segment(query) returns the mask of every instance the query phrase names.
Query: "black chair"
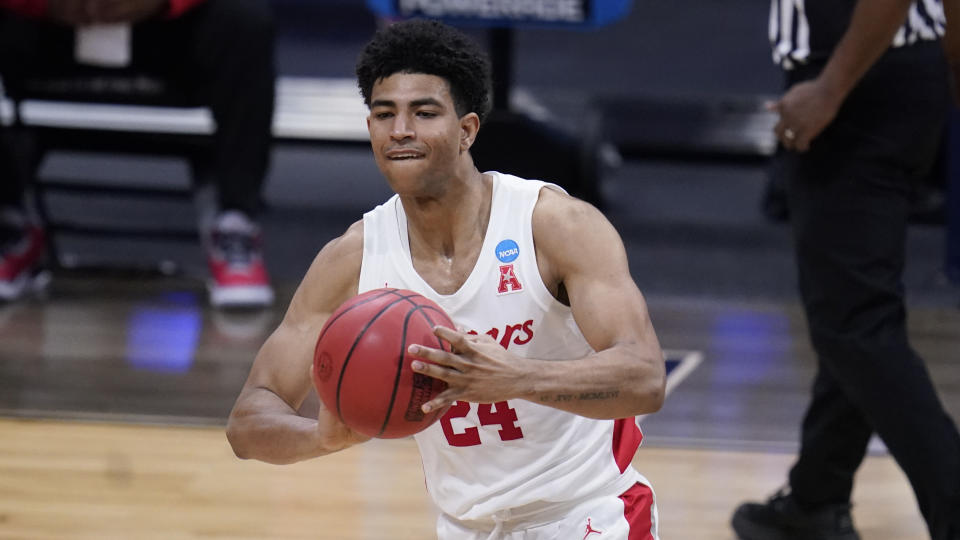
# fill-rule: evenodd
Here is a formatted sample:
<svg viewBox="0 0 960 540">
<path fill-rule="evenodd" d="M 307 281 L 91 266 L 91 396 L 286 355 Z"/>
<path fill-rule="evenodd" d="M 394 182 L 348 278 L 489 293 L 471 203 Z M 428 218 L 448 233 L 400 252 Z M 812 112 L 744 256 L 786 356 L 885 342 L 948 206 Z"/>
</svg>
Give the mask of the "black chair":
<svg viewBox="0 0 960 540">
<path fill-rule="evenodd" d="M 195 178 L 203 170 L 215 127 L 207 111 L 176 83 L 154 75 L 122 69 L 81 68 L 71 73 L 40 73 L 18 81 L 6 81 L 5 88 L 13 106 L 13 133 L 19 142 L 18 155 L 25 168 L 35 207 L 47 230 L 49 261 L 52 268 L 84 266 L 80 261 L 65 261 L 56 239 L 62 234 L 115 238 L 144 238 L 198 241 L 199 233 L 194 221 L 190 226 L 149 223 L 136 223 L 136 219 L 107 223 L 103 221 L 56 215 L 49 203 L 51 197 L 67 196 L 82 202 L 100 199 L 121 201 L 132 198 L 193 202 Z M 68 178 L 41 175 L 41 166 L 50 154 L 62 151 L 114 155 L 174 156 L 188 161 L 192 173 L 187 186 L 124 185 L 94 177 Z M 165 273 L 171 269 L 169 261 L 161 261 Z M 173 120 L 186 115 L 189 121 Z"/>
</svg>

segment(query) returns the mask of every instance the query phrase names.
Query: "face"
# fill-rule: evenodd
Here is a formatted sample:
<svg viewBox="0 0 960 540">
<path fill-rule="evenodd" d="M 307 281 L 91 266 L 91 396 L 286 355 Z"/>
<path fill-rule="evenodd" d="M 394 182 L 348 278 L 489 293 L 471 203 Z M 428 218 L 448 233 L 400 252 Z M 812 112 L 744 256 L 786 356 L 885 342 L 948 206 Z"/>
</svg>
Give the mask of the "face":
<svg viewBox="0 0 960 540">
<path fill-rule="evenodd" d="M 479 121 L 476 114 L 470 113 L 461 118 L 457 115 L 448 83 L 441 77 L 423 74 L 396 73 L 375 83 L 370 96 L 370 113 L 367 120 L 371 143 L 377 165 L 394 191 L 402 195 L 435 196 L 442 194 L 444 187 L 463 165 L 466 153 L 475 136 Z"/>
</svg>

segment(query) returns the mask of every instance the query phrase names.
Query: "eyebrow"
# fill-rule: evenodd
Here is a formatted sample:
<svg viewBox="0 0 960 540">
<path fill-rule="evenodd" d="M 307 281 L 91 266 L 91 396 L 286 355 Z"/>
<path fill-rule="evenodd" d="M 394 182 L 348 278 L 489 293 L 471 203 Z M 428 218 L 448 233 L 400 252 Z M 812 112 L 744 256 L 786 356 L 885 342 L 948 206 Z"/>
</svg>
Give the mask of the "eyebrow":
<svg viewBox="0 0 960 540">
<path fill-rule="evenodd" d="M 432 97 L 428 97 L 426 98 L 421 98 L 410 101 L 410 107 L 432 106 L 443 107 L 443 103 Z M 396 107 L 396 102 L 392 100 L 387 100 L 379 99 L 371 102 L 370 108 L 379 107 Z"/>
</svg>

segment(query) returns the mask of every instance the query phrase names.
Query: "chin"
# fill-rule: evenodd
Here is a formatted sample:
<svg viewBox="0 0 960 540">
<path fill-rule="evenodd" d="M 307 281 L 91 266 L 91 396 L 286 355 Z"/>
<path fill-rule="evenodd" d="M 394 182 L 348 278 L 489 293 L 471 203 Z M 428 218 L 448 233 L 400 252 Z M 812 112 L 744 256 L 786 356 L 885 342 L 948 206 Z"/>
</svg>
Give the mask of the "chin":
<svg viewBox="0 0 960 540">
<path fill-rule="evenodd" d="M 418 191 L 423 182 L 423 172 L 421 168 L 414 168 L 405 166 L 401 167 L 393 166 L 396 164 L 389 164 L 381 169 L 388 183 L 395 192 L 400 193 L 408 192 L 412 190 Z"/>
</svg>

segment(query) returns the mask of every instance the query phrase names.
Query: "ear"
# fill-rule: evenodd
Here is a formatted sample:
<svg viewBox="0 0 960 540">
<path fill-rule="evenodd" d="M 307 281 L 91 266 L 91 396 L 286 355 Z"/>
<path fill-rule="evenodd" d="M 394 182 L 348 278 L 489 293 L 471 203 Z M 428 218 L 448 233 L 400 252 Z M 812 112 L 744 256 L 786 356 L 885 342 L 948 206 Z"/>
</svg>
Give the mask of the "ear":
<svg viewBox="0 0 960 540">
<path fill-rule="evenodd" d="M 476 139 L 480 125 L 480 119 L 476 113 L 471 112 L 460 118 L 460 153 L 468 151 Z"/>
</svg>

